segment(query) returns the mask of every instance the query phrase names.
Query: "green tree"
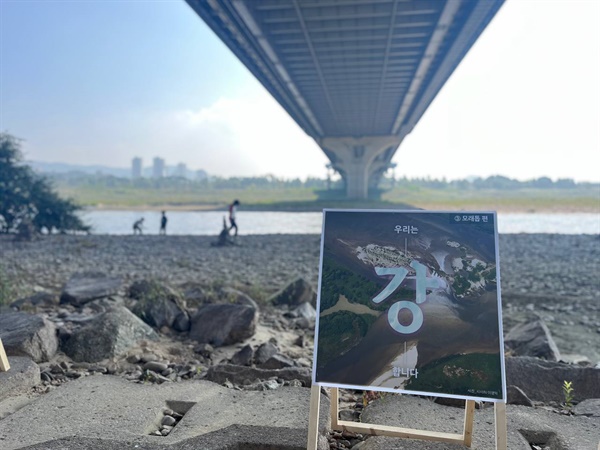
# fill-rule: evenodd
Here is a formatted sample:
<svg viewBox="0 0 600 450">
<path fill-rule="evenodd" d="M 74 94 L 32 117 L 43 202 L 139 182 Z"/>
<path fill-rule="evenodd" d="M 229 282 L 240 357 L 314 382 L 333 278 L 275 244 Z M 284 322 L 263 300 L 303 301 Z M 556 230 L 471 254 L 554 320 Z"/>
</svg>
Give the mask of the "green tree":
<svg viewBox="0 0 600 450">
<path fill-rule="evenodd" d="M 70 200 L 60 198 L 55 192 L 47 179 L 34 173 L 32 169 L 23 163 L 20 140 L 7 133 L 0 133 L 0 233 L 13 233 L 18 231 L 19 227 L 24 225 L 31 226 L 40 233 L 45 228 L 48 232 L 87 231 L 90 230 L 75 213 L 81 208 Z"/>
</svg>

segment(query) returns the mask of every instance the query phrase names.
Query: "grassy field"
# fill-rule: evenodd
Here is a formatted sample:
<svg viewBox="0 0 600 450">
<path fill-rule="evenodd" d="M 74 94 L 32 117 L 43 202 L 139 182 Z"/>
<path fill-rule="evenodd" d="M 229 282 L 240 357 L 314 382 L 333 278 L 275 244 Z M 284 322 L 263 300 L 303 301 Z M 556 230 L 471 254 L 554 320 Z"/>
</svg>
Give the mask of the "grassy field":
<svg viewBox="0 0 600 450">
<path fill-rule="evenodd" d="M 313 189 L 299 187 L 275 189 L 271 188 L 223 189 L 202 188 L 198 186 L 150 188 L 120 187 L 116 188 L 81 186 L 74 187 L 58 183 L 56 187 L 61 195 L 72 199 L 83 206 L 96 208 L 115 209 L 161 208 L 190 210 L 211 209 L 221 208 L 235 199 L 239 199 L 246 210 L 270 210 L 313 211 L 325 208 L 388 208 L 395 209 L 409 206 L 426 209 L 471 210 L 494 210 L 506 212 L 587 212 L 600 213 L 600 193 L 598 189 L 590 188 L 556 189 L 558 188 L 540 189 L 527 188 L 510 190 L 460 190 L 452 188 L 434 189 L 415 187 L 398 187 L 385 191 L 379 200 L 354 201 L 332 196 L 328 199 L 319 198 L 318 193 Z"/>
</svg>

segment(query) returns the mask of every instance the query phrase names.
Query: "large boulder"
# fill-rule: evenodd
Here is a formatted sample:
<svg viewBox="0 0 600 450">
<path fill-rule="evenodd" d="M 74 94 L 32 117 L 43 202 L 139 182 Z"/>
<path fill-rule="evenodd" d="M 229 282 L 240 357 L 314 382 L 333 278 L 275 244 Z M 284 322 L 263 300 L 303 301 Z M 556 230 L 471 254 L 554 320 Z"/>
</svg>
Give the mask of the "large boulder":
<svg viewBox="0 0 600 450">
<path fill-rule="evenodd" d="M 258 311 L 254 308 L 246 305 L 228 304 L 209 304 L 200 307 L 191 320 L 191 325 L 189 337 L 201 343 L 209 343 L 216 346 L 235 344 L 253 336 L 256 331 L 256 327 L 258 319 Z"/>
<path fill-rule="evenodd" d="M 58 346 L 58 340 L 55 325 L 46 319 L 36 315 L 19 312 L 0 314 L 0 337 L 8 356 L 28 356 L 36 362 L 44 362 L 49 360 L 56 353 Z"/>
<path fill-rule="evenodd" d="M 122 354 L 142 340 L 146 339 L 157 340 L 158 336 L 154 330 L 126 308 L 122 306 L 115 306 L 113 309 L 98 315 L 85 326 L 73 332 L 69 338 L 62 343 L 61 350 L 75 361 L 80 362 L 96 362 Z"/>
<path fill-rule="evenodd" d="M 303 303 L 309 303 L 314 307 L 316 307 L 316 293 L 311 285 L 307 281 L 302 278 L 297 278 L 282 289 L 269 298 L 269 302 L 275 305 L 287 305 L 291 307 L 296 307 Z"/>
<path fill-rule="evenodd" d="M 572 382 L 574 399 L 576 402 L 591 398 L 600 398 L 600 369 L 592 367 L 584 367 L 549 361 L 531 357 L 506 357 L 506 385 L 513 385 L 519 388 L 532 400 L 546 402 L 564 402 L 563 385 L 564 381 Z"/>
<path fill-rule="evenodd" d="M 187 331 L 190 325 L 189 316 L 185 308 L 185 305 L 179 294 L 170 287 L 162 284 L 153 280 L 143 280 L 134 283 L 129 290 L 129 296 L 138 300 L 132 309 L 135 314 L 148 324 L 159 329 L 164 326 L 180 331 Z"/>
<path fill-rule="evenodd" d="M 117 294 L 121 288 L 122 284 L 122 280 L 120 277 L 108 276 L 106 274 L 98 272 L 82 272 L 73 274 L 66 284 L 61 295 L 60 304 L 71 304 L 76 306 L 80 306 L 93 300 L 106 297 Z"/>
<path fill-rule="evenodd" d="M 545 323 L 539 320 L 531 322 L 517 325 L 509 331 L 504 340 L 505 346 L 510 349 L 515 356 L 529 356 L 543 358 L 552 361 L 556 361 L 560 360 L 560 353 Z"/>
</svg>

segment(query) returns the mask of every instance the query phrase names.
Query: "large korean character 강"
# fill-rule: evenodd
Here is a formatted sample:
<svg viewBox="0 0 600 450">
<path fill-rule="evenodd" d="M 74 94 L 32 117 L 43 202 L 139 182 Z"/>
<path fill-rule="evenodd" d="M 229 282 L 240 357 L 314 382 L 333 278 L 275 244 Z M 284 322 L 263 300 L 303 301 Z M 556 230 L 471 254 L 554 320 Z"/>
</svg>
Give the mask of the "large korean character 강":
<svg viewBox="0 0 600 450">
<path fill-rule="evenodd" d="M 394 303 L 388 311 L 388 322 L 392 329 L 401 334 L 410 334 L 414 333 L 420 329 L 423 323 L 423 313 L 421 309 L 418 305 L 426 301 L 426 292 L 427 288 L 438 288 L 439 285 L 436 279 L 427 277 L 425 266 L 417 261 L 413 260 L 409 265 L 416 271 L 416 303 L 404 300 Z M 393 276 L 390 282 L 372 301 L 377 304 L 382 302 L 386 299 L 398 289 L 408 274 L 408 269 L 401 267 L 386 268 L 384 267 L 375 267 L 375 272 L 380 276 Z M 412 320 L 410 324 L 406 325 L 401 324 L 398 318 L 402 309 L 408 309 L 412 314 Z"/>
</svg>

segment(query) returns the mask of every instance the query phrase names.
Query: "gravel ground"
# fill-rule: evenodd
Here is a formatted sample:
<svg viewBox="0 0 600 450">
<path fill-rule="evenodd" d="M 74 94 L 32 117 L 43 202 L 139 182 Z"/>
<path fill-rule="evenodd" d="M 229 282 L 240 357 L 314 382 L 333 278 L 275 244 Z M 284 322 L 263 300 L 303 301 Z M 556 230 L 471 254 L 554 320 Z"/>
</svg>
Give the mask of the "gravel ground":
<svg viewBox="0 0 600 450">
<path fill-rule="evenodd" d="M 97 271 L 122 276 L 127 284 L 136 279 L 152 277 L 167 281 L 176 286 L 191 281 L 210 284 L 223 284 L 236 287 L 259 299 L 276 291 L 296 276 L 302 276 L 317 286 L 320 245 L 320 235 L 260 235 L 238 236 L 238 246 L 212 247 L 215 238 L 207 236 L 72 236 L 56 235 L 41 237 L 32 242 L 17 242 L 8 236 L 0 236 L 0 263 L 6 279 L 22 293 L 42 290 L 58 292 L 73 273 L 80 271 Z M 500 236 L 500 268 L 505 330 L 517 323 L 537 317 L 545 319 L 562 353 L 586 355 L 594 364 L 600 360 L 600 235 L 517 234 Z"/>
</svg>

